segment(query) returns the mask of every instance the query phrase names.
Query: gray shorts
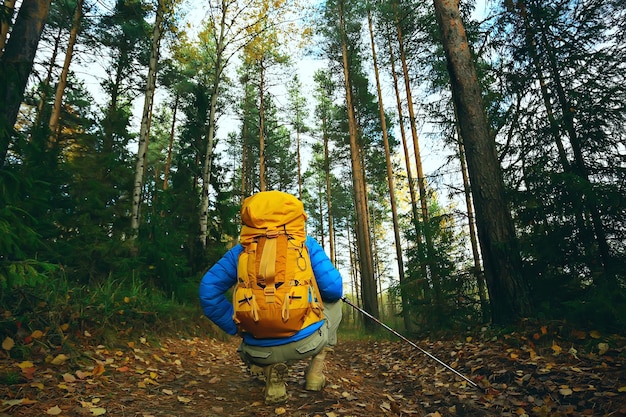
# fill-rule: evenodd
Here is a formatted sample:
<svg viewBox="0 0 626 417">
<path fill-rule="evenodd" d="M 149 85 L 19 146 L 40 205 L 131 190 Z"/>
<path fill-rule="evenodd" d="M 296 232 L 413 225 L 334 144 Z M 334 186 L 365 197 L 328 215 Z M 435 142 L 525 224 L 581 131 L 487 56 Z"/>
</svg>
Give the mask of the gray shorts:
<svg viewBox="0 0 626 417">
<path fill-rule="evenodd" d="M 268 365 L 276 363 L 287 362 L 299 360 L 316 355 L 325 345 L 334 346 L 337 342 L 337 330 L 342 317 L 341 302 L 339 301 L 332 303 L 324 303 L 325 322 L 316 332 L 301 340 L 282 345 L 266 347 L 262 346 L 253 346 L 242 342 L 239 347 L 238 351 L 243 361 L 248 364 L 254 364 L 262 366 Z"/>
</svg>

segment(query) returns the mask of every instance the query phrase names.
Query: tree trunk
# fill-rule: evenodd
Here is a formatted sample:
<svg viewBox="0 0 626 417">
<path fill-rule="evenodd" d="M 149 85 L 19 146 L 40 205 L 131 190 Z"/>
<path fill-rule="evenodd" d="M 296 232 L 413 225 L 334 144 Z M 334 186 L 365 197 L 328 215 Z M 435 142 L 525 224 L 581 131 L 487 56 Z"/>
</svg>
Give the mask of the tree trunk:
<svg viewBox="0 0 626 417">
<path fill-rule="evenodd" d="M 72 23 L 69 40 L 63 67 L 57 87 L 52 111 L 49 122 L 50 140 L 51 144 L 58 140 L 58 135 L 57 131 L 65 89 L 67 84 L 67 79 L 70 65 L 73 54 L 73 50 L 75 45 L 82 17 L 83 0 L 78 0 L 76 6 L 75 12 Z"/>
<path fill-rule="evenodd" d="M 45 21 L 49 12 L 51 0 L 24 0 L 19 10 L 15 24 L 0 60 L 0 167 L 4 166 L 17 117 L 29 76 L 33 66 L 34 59 Z"/>
<path fill-rule="evenodd" d="M 393 226 L 398 270 L 399 283 L 401 287 L 405 285 L 405 274 L 401 240 L 397 210 L 395 193 L 393 169 L 391 159 L 391 154 L 388 136 L 385 113 L 378 67 L 372 22 L 371 13 L 368 9 L 368 24 L 370 36 L 373 64 L 378 98 L 379 110 L 385 152 L 386 166 L 386 170 L 388 183 Z"/>
<path fill-rule="evenodd" d="M 397 36 L 404 79 L 405 86 L 410 127 L 413 141 L 414 153 L 417 171 L 417 181 L 422 218 L 422 231 L 425 239 L 427 264 L 436 298 L 439 299 L 441 294 L 438 271 L 429 223 L 428 201 L 420 152 L 419 139 L 417 132 L 416 120 L 414 111 L 410 79 L 406 57 L 404 50 L 404 42 L 399 19 L 397 12 L 395 17 L 396 21 Z M 394 3 L 394 11 L 396 8 L 396 3 Z M 427 294 L 426 287 L 425 288 L 425 294 Z"/>
<path fill-rule="evenodd" d="M 40 125 L 46 103 L 48 99 L 48 92 L 56 64 L 57 56 L 59 51 L 63 29 L 59 27 L 53 46 L 45 79 L 40 84 L 39 91 L 40 89 L 40 98 L 37 107 L 37 111 L 35 117 L 34 126 L 39 127 Z M 30 132 L 31 139 L 34 132 Z"/>
<path fill-rule="evenodd" d="M 351 155 L 352 177 L 355 196 L 355 204 L 357 220 L 356 236 L 361 279 L 361 290 L 364 309 L 375 317 L 379 317 L 377 294 L 371 255 L 371 239 L 367 216 L 364 172 L 361 162 L 360 150 L 357 140 L 357 125 L 353 107 L 349 66 L 347 43 L 344 18 L 343 1 L 338 2 L 339 21 L 341 36 L 341 44 L 343 63 L 343 70 L 350 141 Z M 375 328 L 373 321 L 368 320 L 364 322 L 367 329 L 372 332 Z"/>
<path fill-rule="evenodd" d="M 472 191 L 476 212 L 476 221 L 482 252 L 485 275 L 490 296 L 492 319 L 495 323 L 505 324 L 530 314 L 531 304 L 526 283 L 521 274 L 521 259 L 512 219 L 505 197 L 505 192 L 501 169 L 498 163 L 495 142 L 490 136 L 487 117 L 484 107 L 480 87 L 463 24 L 459 13 L 458 0 L 434 0 L 434 6 L 448 65 L 453 98 L 458 112 L 458 120 L 465 148 Z"/>
<path fill-rule="evenodd" d="M 264 69 L 262 61 L 260 65 L 259 99 L 259 169 L 259 185 L 260 191 L 266 191 L 265 172 L 265 152 L 264 117 Z"/>
<path fill-rule="evenodd" d="M 200 213 L 200 231 L 199 238 L 202 248 L 206 248 L 208 236 L 208 219 L 209 197 L 209 190 L 214 149 L 216 117 L 217 111 L 218 95 L 220 91 L 221 79 L 224 68 L 226 41 L 226 16 L 227 12 L 226 7 L 222 7 L 222 16 L 220 22 L 220 30 L 217 41 L 216 50 L 216 56 L 214 70 L 214 79 L 211 94 L 209 113 L 207 136 L 207 145 L 203 168 L 203 184 L 201 196 Z"/>
<path fill-rule="evenodd" d="M 166 163 L 164 172 L 163 189 L 164 191 L 168 189 L 169 185 L 169 176 L 170 174 L 172 157 L 174 140 L 175 136 L 175 130 L 176 120 L 180 97 L 178 92 L 175 97 L 175 100 L 173 109 L 172 120 L 169 137 L 169 142 Z"/>
<path fill-rule="evenodd" d="M 328 139 L 328 134 L 327 130 L 326 119 L 324 118 L 322 122 L 324 149 L 324 165 L 326 188 L 326 203 L 328 215 L 329 245 L 330 246 L 329 253 L 330 258 L 333 263 L 336 264 L 335 244 L 334 235 L 333 215 L 332 210 L 332 201 L 330 167 Z"/>
<path fill-rule="evenodd" d="M 417 202 L 411 162 L 407 141 L 404 123 L 403 108 L 400 94 L 398 78 L 395 66 L 395 59 L 391 39 L 387 38 L 390 56 L 391 70 L 398 114 L 399 128 L 402 140 L 407 178 L 410 196 L 412 213 L 412 221 L 414 226 L 418 252 L 423 253 L 423 245 L 422 236 L 419 225 L 419 216 L 417 206 Z M 409 293 L 410 295 L 409 286 L 412 284 L 408 282 L 401 286 L 402 310 L 403 320 L 407 331 L 412 332 L 414 328 L 410 312 Z M 428 275 L 425 263 L 420 263 L 420 269 L 423 279 L 426 280 Z"/>
<path fill-rule="evenodd" d="M 163 30 L 164 20 L 164 15 L 166 12 L 166 0 L 159 0 L 157 7 L 152 39 L 151 51 L 144 104 L 141 123 L 137 158 L 133 191 L 131 226 L 133 236 L 136 237 L 138 233 L 140 221 L 140 210 L 145 171 L 146 167 L 149 139 L 151 121 L 159 59 L 159 48 Z"/>
<path fill-rule="evenodd" d="M 484 276 L 481 263 L 479 248 L 476 231 L 474 211 L 471 196 L 471 188 L 467 172 L 467 167 L 466 158 L 461 135 L 459 130 L 458 135 L 459 155 L 465 200 L 467 211 L 469 234 L 474 264 L 474 274 L 478 290 L 483 320 L 486 321 L 489 316 L 489 311 L 487 294 Z M 458 130 L 458 122 L 457 129 Z"/>
</svg>

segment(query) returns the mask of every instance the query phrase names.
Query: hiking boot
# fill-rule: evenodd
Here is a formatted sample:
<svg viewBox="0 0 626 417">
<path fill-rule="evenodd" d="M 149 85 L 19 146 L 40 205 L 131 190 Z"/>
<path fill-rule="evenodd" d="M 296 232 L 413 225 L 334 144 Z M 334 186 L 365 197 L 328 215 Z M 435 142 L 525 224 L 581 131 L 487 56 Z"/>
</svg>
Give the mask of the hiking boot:
<svg viewBox="0 0 626 417">
<path fill-rule="evenodd" d="M 305 389 L 312 391 L 321 391 L 324 386 L 326 381 L 325 377 L 323 373 L 324 367 L 324 361 L 327 353 L 332 352 L 332 348 L 325 346 L 318 354 L 313 357 L 310 363 L 306 373 L 305 380 Z"/>
<path fill-rule="evenodd" d="M 265 404 L 269 405 L 274 404 L 283 403 L 287 401 L 288 397 L 286 390 L 286 385 L 285 381 L 288 374 L 288 366 L 284 363 L 277 363 L 265 367 L 264 370 L 266 384 L 264 393 L 265 397 Z"/>
</svg>

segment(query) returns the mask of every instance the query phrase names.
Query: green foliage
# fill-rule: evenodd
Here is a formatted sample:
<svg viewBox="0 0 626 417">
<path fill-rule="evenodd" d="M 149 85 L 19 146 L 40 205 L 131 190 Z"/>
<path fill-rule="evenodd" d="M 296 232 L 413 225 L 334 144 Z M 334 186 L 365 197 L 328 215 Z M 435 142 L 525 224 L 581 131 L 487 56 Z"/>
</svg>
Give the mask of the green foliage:
<svg viewBox="0 0 626 417">
<path fill-rule="evenodd" d="M 153 286 L 145 284 L 138 279 L 132 277 L 119 279 L 112 277 L 100 283 L 87 286 L 77 286 L 68 281 L 64 275 L 58 271 L 50 271 L 37 287 L 24 287 L 3 292 L 0 296 L 0 339 L 9 336 L 16 338 L 16 329 L 22 327 L 28 334 L 38 329 L 46 334 L 46 343 L 52 347 L 66 347 L 69 342 L 75 343 L 78 338 L 87 336 L 97 343 L 115 344 L 120 340 L 141 337 L 147 337 L 154 334 L 177 333 L 181 335 L 209 334 L 213 331 L 208 321 L 202 319 L 202 313 L 197 305 L 178 302 Z"/>
</svg>

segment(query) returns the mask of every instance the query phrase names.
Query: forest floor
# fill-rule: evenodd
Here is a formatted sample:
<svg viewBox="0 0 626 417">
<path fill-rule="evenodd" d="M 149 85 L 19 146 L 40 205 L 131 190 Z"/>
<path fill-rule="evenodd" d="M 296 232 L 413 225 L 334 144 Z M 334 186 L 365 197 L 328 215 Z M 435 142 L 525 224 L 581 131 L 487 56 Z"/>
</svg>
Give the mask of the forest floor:
<svg viewBox="0 0 626 417">
<path fill-rule="evenodd" d="M 616 416 L 626 416 L 626 343 L 623 337 L 605 337 L 581 332 L 567 339 L 552 337 L 543 329 L 528 335 L 516 333 L 489 338 L 464 336 L 463 340 L 415 341 L 418 345 L 478 384 L 476 388 L 405 342 L 398 340 L 341 340 L 326 362 L 327 385 L 322 392 L 308 392 L 303 389 L 305 362 L 290 364 L 288 383 L 289 401 L 283 405 L 267 406 L 263 404 L 263 382 L 249 374 L 236 353 L 237 339 L 219 340 L 208 338 L 165 338 L 149 341 L 142 339 L 114 347 L 91 346 L 87 337 L 66 352 L 31 349 L 27 357 L 16 359 L 18 346 L 5 341 L 0 352 L 0 416 L 96 416 L 101 415 L 127 417 L 186 416 L 314 416 L 327 417 L 350 416 Z"/>
</svg>

